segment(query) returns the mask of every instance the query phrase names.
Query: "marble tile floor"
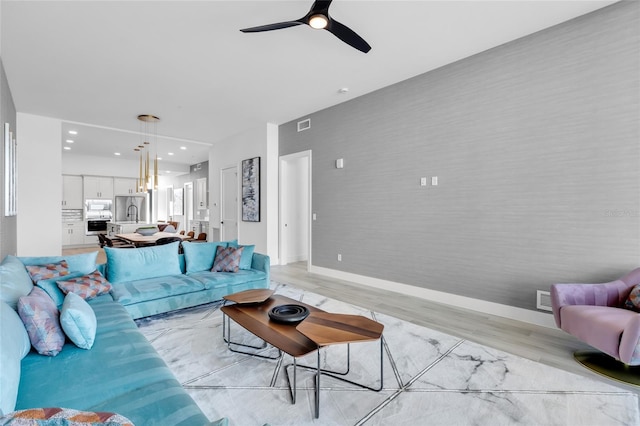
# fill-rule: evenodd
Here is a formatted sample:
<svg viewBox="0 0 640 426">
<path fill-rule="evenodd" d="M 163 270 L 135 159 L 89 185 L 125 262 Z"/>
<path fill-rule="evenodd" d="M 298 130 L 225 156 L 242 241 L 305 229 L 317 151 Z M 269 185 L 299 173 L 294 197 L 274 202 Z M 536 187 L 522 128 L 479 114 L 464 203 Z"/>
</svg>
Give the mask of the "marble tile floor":
<svg viewBox="0 0 640 426">
<path fill-rule="evenodd" d="M 321 380 L 320 419 L 314 419 L 313 372 L 298 368 L 298 391 L 296 404 L 291 404 L 284 367 L 293 361 L 287 354 L 275 361 L 230 352 L 222 339 L 222 314 L 217 303 L 138 320 L 138 327 L 152 343 L 182 384 L 211 420 L 227 416 L 232 426 L 271 425 L 519 425 L 640 425 L 637 392 L 565 371 L 454 336 L 284 284 L 273 283 L 276 292 L 332 312 L 364 315 L 385 324 L 383 389 L 379 392 L 369 391 L 323 376 Z M 379 342 L 351 344 L 351 380 L 379 386 Z M 324 368 L 343 369 L 346 359 L 345 345 L 322 348 L 321 359 Z M 232 330 L 234 339 L 258 345 L 259 340 L 234 324 Z M 315 353 L 297 360 L 299 364 L 315 365 L 316 357 Z M 278 352 L 269 346 L 260 353 L 275 356 Z"/>
</svg>

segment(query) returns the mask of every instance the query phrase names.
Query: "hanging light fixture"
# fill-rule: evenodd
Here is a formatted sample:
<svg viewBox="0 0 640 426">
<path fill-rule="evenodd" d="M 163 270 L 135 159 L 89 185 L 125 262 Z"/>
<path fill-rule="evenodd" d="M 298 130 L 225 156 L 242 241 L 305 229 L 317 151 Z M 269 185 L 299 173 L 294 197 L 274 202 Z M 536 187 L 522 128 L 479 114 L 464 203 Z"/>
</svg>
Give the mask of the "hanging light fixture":
<svg viewBox="0 0 640 426">
<path fill-rule="evenodd" d="M 142 114 L 137 117 L 141 124 L 141 129 L 140 134 L 142 139 L 141 144 L 133 149 L 140 152 L 139 175 L 137 182 L 137 187 L 140 192 L 147 192 L 150 188 L 158 189 L 158 168 L 157 145 L 157 122 L 161 120 L 154 115 L 146 114 Z M 151 171 L 150 150 L 151 144 L 150 140 L 153 136 L 155 151 L 155 157 L 153 167 L 153 175 Z M 147 152 L 143 167 L 143 150 Z"/>
</svg>

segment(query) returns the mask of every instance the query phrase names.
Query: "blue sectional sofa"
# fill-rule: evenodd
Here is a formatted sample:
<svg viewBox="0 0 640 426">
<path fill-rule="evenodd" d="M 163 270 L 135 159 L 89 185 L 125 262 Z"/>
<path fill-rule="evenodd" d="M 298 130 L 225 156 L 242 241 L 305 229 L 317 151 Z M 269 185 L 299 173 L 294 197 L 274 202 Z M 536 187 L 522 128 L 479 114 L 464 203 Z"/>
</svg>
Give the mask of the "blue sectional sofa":
<svg viewBox="0 0 640 426">
<path fill-rule="evenodd" d="M 7 256 L 0 265 L 0 415 L 30 408 L 59 407 L 86 411 L 119 413 L 137 425 L 227 425 L 225 418 L 210 422 L 190 396 L 185 391 L 153 347 L 138 330 L 132 319 L 220 300 L 224 295 L 251 288 L 269 287 L 269 257 L 246 248 L 239 272 L 210 272 L 217 245 L 236 244 L 232 243 L 184 243 L 184 255 L 178 253 L 178 243 L 138 249 L 106 249 L 107 263 L 102 265 L 95 264 L 97 252 L 70 256 L 40 257 L 21 257 Z M 66 306 L 65 300 L 71 297 L 61 292 L 55 282 L 84 276 L 99 270 L 111 282 L 112 290 L 87 301 L 96 318 L 95 339 L 90 349 L 82 349 L 68 339 L 57 356 L 43 356 L 34 350 L 16 309 L 19 298 L 32 293 L 35 286 L 42 288 L 58 307 Z M 67 261 L 69 274 L 55 279 L 43 279 L 34 284 L 25 266 L 63 261 Z M 223 416 L 224 406 L 217 409 Z"/>
</svg>

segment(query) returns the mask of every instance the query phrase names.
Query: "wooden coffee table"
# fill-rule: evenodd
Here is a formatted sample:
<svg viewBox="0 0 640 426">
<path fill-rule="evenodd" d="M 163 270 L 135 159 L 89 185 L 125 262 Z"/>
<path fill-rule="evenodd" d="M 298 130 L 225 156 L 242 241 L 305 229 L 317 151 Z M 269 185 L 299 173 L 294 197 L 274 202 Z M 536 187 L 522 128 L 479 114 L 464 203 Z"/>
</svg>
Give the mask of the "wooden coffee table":
<svg viewBox="0 0 640 426">
<path fill-rule="evenodd" d="M 261 289 L 259 290 L 249 290 L 225 296 L 225 301 L 235 302 L 235 304 L 223 306 L 223 337 L 230 350 L 249 355 L 272 359 L 280 359 L 283 351 L 293 357 L 293 387 L 289 380 L 288 365 L 285 369 L 293 404 L 295 404 L 296 394 L 296 371 L 298 366 L 316 371 L 315 384 L 315 417 L 319 418 L 320 375 L 324 374 L 372 391 L 380 391 L 383 386 L 383 340 L 382 333 L 384 325 L 362 316 L 329 313 L 317 308 L 281 295 L 273 294 L 271 290 Z M 362 342 L 380 340 L 380 388 L 374 388 L 339 377 L 349 373 L 350 363 L 350 343 Z M 320 368 L 320 351 L 322 347 L 337 344 L 347 344 L 347 367 L 345 372 L 337 372 Z M 300 323 L 282 323 L 271 320 L 268 314 L 272 308 L 284 304 L 294 304 L 306 307 L 310 312 L 309 316 Z M 252 346 L 231 341 L 230 319 L 265 342 L 263 346 Z M 241 346 L 256 349 L 264 349 L 268 343 L 279 350 L 279 357 L 268 357 L 258 353 L 239 350 L 235 347 Z M 298 365 L 296 358 L 309 354 L 317 350 L 317 367 Z"/>
</svg>

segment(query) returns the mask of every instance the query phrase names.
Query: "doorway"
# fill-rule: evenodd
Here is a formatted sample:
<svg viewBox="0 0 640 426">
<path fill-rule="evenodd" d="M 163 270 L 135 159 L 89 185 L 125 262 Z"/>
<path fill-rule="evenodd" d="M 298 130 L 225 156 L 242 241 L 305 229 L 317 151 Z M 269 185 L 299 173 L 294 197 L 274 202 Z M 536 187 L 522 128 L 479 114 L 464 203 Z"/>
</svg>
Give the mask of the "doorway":
<svg viewBox="0 0 640 426">
<path fill-rule="evenodd" d="M 279 225 L 280 257 L 280 263 L 284 265 L 294 262 L 307 261 L 307 271 L 311 264 L 311 155 L 311 151 L 304 151 L 299 153 L 281 156 L 279 169 L 280 175 L 280 221 Z"/>
<path fill-rule="evenodd" d="M 223 241 L 230 241 L 238 238 L 238 177 L 237 166 L 221 169 L 221 206 L 220 239 Z"/>
<path fill-rule="evenodd" d="M 193 230 L 193 208 L 194 204 L 193 197 L 193 182 L 188 182 L 183 185 L 184 191 L 184 228 L 186 232 Z"/>
</svg>

